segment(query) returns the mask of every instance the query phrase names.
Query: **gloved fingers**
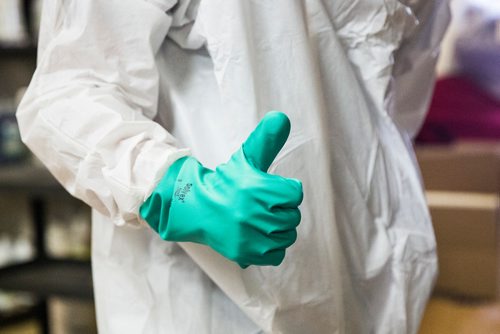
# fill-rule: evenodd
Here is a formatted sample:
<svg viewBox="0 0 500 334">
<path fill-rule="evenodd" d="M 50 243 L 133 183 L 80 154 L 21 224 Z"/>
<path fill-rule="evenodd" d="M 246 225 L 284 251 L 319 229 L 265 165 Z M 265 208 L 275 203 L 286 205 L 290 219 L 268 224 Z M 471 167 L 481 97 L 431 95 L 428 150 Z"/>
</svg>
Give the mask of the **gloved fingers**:
<svg viewBox="0 0 500 334">
<path fill-rule="evenodd" d="M 285 256 L 285 249 L 273 249 L 271 250 L 266 252 L 262 254 L 251 259 L 251 264 L 255 265 L 264 266 L 270 266 L 268 265 L 278 266 L 283 260 Z M 241 263 L 240 266 L 242 266 Z"/>
<path fill-rule="evenodd" d="M 259 239 L 261 239 L 260 246 L 257 254 L 259 254 L 263 256 L 273 250 L 278 249 L 285 249 L 291 246 L 297 239 L 297 230 L 294 228 L 289 230 L 272 233 L 268 235 L 261 235 Z"/>
<path fill-rule="evenodd" d="M 270 208 L 276 207 L 287 208 L 295 208 L 299 206 L 303 199 L 303 193 L 302 184 L 299 180 L 281 177 L 279 176 L 273 175 L 266 180 L 266 187 L 262 189 L 263 197 L 265 199 L 269 199 Z"/>
<path fill-rule="evenodd" d="M 301 211 L 297 208 L 273 208 L 272 213 L 277 219 L 279 219 L 282 224 L 279 225 L 285 228 L 283 228 L 272 231 L 273 232 L 280 232 L 285 230 L 294 229 L 300 224 L 301 218 Z"/>
<path fill-rule="evenodd" d="M 265 235 L 270 235 L 274 233 L 280 233 L 288 230 L 295 229 L 299 225 L 301 218 L 301 214 L 298 208 L 291 209 L 275 208 L 269 212 L 263 213 L 261 217 L 256 221 L 252 223 L 252 227 L 258 230 Z"/>
<path fill-rule="evenodd" d="M 271 236 L 276 243 L 281 248 L 287 248 L 294 244 L 297 239 L 298 234 L 296 229 L 292 229 L 287 231 L 282 232 L 272 233 Z"/>
<path fill-rule="evenodd" d="M 281 263 L 285 255 L 285 250 L 295 242 L 297 238 L 297 233 L 296 229 L 290 229 L 292 230 L 283 231 L 267 235 L 261 234 L 253 238 L 252 243 L 247 249 L 252 250 L 243 257 L 238 259 L 237 261 L 240 267 L 244 269 L 250 265 L 258 265 L 262 266 L 267 265 L 272 265 L 276 266 Z"/>
<path fill-rule="evenodd" d="M 285 249 L 274 249 L 274 250 L 267 252 L 264 256 L 265 261 L 267 265 L 277 266 L 281 264 L 284 259 L 285 255 Z"/>
</svg>

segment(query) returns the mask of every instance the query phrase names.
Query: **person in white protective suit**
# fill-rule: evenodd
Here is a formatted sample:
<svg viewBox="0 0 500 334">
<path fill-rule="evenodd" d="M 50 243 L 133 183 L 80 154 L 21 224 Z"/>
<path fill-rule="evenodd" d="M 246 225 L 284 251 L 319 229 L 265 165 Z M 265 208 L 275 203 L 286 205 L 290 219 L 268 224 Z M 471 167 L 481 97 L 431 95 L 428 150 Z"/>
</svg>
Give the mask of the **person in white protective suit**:
<svg viewBox="0 0 500 334">
<path fill-rule="evenodd" d="M 153 0 L 47 0 L 43 8 L 37 70 L 16 115 L 24 141 L 71 194 L 93 207 L 92 261 L 99 333 L 398 333 L 416 333 L 436 272 L 435 240 L 410 142 L 422 122 L 431 92 L 438 46 L 449 19 L 446 0 L 215 0 L 209 1 Z M 189 155 L 211 170 L 227 161 L 269 110 L 282 110 L 291 120 L 291 134 L 267 174 L 302 181 L 303 199 L 296 241 L 288 249 L 280 266 L 260 266 L 253 262 L 235 263 L 204 244 L 163 240 L 138 212 L 176 161 Z"/>
</svg>

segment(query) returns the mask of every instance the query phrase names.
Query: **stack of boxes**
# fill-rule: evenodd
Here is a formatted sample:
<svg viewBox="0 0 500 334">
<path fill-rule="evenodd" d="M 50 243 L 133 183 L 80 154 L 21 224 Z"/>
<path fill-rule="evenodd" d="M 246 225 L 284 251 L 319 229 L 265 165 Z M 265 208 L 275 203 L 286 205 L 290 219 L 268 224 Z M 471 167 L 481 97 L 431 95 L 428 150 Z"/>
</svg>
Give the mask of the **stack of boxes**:
<svg viewBox="0 0 500 334">
<path fill-rule="evenodd" d="M 436 285 L 436 293 L 482 299 L 494 299 L 500 296 L 500 228 L 499 214 L 500 184 L 500 144 L 469 143 L 450 146 L 417 147 L 417 158 L 420 165 L 437 240 L 440 271 Z"/>
</svg>

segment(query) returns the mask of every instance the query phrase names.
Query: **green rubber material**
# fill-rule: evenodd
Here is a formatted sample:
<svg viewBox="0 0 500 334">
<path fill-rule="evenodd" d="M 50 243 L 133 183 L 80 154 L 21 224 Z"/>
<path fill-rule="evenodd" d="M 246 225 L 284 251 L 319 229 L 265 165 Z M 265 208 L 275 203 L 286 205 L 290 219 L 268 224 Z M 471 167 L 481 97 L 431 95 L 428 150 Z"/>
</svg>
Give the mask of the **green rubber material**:
<svg viewBox="0 0 500 334">
<path fill-rule="evenodd" d="M 140 213 L 144 218 L 146 214 L 149 219 L 147 221 L 150 226 L 156 231 L 160 231 L 160 223 L 163 217 L 161 215 L 167 214 L 170 209 L 171 199 L 173 195 L 175 182 L 178 174 L 187 157 L 183 157 L 175 161 L 169 168 L 167 172 L 157 185 L 156 188 L 144 204 L 140 207 Z"/>
<path fill-rule="evenodd" d="M 219 165 L 214 171 L 204 167 L 193 157 L 185 157 L 176 161 L 168 170 L 151 195 L 140 208 L 140 214 L 157 233 L 165 240 L 182 242 L 187 241 L 208 245 L 227 258 L 238 263 L 243 268 L 252 265 L 279 265 L 283 260 L 286 249 L 294 243 L 297 237 L 296 228 L 300 221 L 300 212 L 298 208 L 303 198 L 302 185 L 300 181 L 266 173 L 268 168 L 286 141 L 290 130 L 290 124 L 287 116 L 279 112 L 269 112 L 262 120 L 242 146 L 230 159 L 227 163 Z"/>
</svg>

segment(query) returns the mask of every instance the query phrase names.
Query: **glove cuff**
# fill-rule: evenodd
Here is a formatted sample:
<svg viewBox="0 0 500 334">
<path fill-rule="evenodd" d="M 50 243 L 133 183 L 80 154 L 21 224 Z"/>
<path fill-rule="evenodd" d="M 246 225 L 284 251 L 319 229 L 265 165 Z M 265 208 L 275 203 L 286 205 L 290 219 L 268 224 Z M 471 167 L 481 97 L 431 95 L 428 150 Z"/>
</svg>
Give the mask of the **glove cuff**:
<svg viewBox="0 0 500 334">
<path fill-rule="evenodd" d="M 162 236 L 161 232 L 166 230 L 171 203 L 175 188 L 175 183 L 178 175 L 183 165 L 188 158 L 189 157 L 182 157 L 174 162 L 168 169 L 152 193 L 141 206 L 139 210 L 140 215 L 149 225 L 152 229 Z"/>
</svg>

